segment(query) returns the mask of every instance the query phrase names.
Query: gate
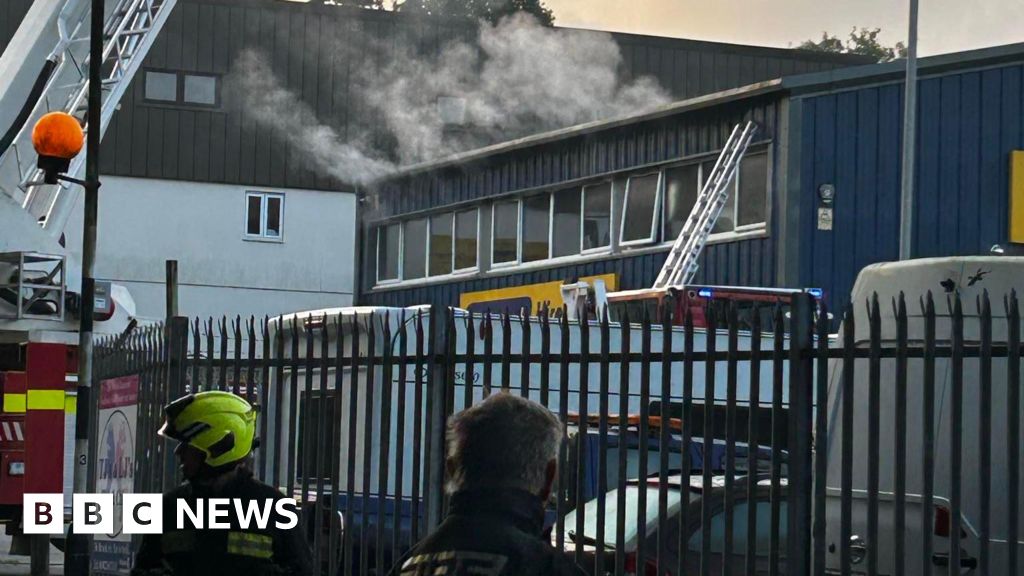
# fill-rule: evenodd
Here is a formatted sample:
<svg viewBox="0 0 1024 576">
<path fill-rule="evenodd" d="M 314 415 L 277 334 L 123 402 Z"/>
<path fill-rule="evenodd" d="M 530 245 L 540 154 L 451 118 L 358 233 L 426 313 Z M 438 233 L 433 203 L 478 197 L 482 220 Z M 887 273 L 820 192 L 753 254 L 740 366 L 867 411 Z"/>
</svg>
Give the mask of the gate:
<svg viewBox="0 0 1024 576">
<path fill-rule="evenodd" d="M 257 476 L 300 501 L 307 535 L 323 574 L 385 574 L 444 517 L 444 431 L 447 417 L 500 390 L 522 395 L 548 406 L 565 425 L 555 492 L 546 512 L 551 542 L 593 574 L 693 574 L 958 573 L 965 561 L 1001 573 L 1017 573 L 1020 474 L 1019 316 L 1015 294 L 1004 298 L 1005 312 L 994 317 L 986 295 L 971 315 L 955 297 L 939 313 L 930 298 L 910 316 L 902 297 L 883 315 L 877 297 L 860 312 L 844 310 L 841 335 L 830 336 L 828 313 L 805 294 L 786 305 L 742 310 L 733 305 L 710 305 L 698 327 L 693 318 L 618 318 L 578 323 L 559 314 L 530 317 L 469 314 L 460 310 L 347 308 L 258 320 L 172 318 L 167 326 L 96 344 L 97 380 L 128 374 L 147 374 L 141 380 L 135 490 L 149 492 L 169 489 L 177 480 L 172 453 L 156 435 L 164 403 L 189 391 L 232 390 L 260 406 L 259 445 L 250 464 Z M 992 502 L 992 488 L 1007 491 Z"/>
</svg>

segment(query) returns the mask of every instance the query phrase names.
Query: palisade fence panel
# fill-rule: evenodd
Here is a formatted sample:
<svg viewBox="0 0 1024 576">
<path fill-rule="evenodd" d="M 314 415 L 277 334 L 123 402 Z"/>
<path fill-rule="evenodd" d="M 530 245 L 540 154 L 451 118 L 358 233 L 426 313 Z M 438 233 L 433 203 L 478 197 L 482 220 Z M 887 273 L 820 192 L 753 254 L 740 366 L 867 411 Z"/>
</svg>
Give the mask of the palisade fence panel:
<svg viewBox="0 0 1024 576">
<path fill-rule="evenodd" d="M 547 506 L 545 539 L 592 574 L 725 574 L 924 573 L 975 565 L 996 573 L 1017 573 L 1020 505 L 1020 322 L 1016 294 L 1007 294 L 995 314 L 988 298 L 966 304 L 951 294 L 917 303 L 871 301 L 843 311 L 841 332 L 830 336 L 828 311 L 808 296 L 752 313 L 742 324 L 730 303 L 713 303 L 697 327 L 693 317 L 568 320 L 560 310 L 549 316 L 482 315 L 441 308 L 345 309 L 333 314 L 305 313 L 266 319 L 176 319 L 119 340 L 103 340 L 97 346 L 97 380 L 128 374 L 141 374 L 136 491 L 163 491 L 178 481 L 171 452 L 155 435 L 165 402 L 187 392 L 230 390 L 259 405 L 258 446 L 250 464 L 257 476 L 299 501 L 307 536 L 323 574 L 385 574 L 442 519 L 447 501 L 444 491 L 445 423 L 448 417 L 500 391 L 526 396 L 548 407 L 565 426 L 554 493 Z"/>
</svg>

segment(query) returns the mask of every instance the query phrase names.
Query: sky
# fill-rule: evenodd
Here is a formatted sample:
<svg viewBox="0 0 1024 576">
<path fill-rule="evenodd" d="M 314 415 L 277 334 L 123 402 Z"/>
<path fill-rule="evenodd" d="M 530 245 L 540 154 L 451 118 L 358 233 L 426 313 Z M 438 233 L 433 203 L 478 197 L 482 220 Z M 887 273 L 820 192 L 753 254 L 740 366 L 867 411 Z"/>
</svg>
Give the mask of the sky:
<svg viewBox="0 0 1024 576">
<path fill-rule="evenodd" d="M 909 1 L 893 0 L 544 0 L 555 14 L 555 25 L 724 42 L 786 47 L 810 38 L 819 39 L 824 30 L 845 39 L 851 27 L 882 28 L 880 37 L 886 45 L 906 40 Z M 919 55 L 929 55 L 1024 41 L 1024 0 L 922 0 L 920 4 L 919 33 Z"/>
</svg>

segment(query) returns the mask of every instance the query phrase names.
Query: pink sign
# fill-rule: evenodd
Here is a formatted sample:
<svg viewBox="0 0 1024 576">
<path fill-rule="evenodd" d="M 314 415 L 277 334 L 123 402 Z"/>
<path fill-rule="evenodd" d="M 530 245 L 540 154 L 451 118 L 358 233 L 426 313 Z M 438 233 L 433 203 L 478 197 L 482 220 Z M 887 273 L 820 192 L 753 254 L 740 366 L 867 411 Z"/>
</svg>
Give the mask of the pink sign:
<svg viewBox="0 0 1024 576">
<path fill-rule="evenodd" d="M 132 375 L 123 377 L 110 379 L 102 381 L 100 386 L 99 409 L 106 409 L 127 406 L 136 404 L 138 399 L 139 375 Z"/>
</svg>

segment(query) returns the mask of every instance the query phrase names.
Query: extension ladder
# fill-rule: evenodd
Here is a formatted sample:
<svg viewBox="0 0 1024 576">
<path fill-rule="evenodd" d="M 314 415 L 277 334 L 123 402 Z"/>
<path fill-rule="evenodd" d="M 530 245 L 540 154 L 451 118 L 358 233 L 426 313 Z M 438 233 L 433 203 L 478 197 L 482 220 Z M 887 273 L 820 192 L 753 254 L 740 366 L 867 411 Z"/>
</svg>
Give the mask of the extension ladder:
<svg viewBox="0 0 1024 576">
<path fill-rule="evenodd" d="M 661 289 L 673 286 L 683 286 L 691 282 L 698 268 L 698 259 L 728 197 L 730 185 L 746 150 L 756 131 L 756 125 L 752 122 L 747 122 L 746 127 L 736 124 L 710 175 L 706 178 L 692 210 L 673 246 L 652 288 Z"/>
<path fill-rule="evenodd" d="M 38 118 L 51 111 L 64 111 L 78 119 L 86 131 L 92 128 L 87 125 L 89 59 L 88 55 L 90 10 L 83 7 L 83 0 L 68 0 L 58 19 L 59 38 L 49 59 L 59 58 L 59 62 L 36 104 L 32 114 L 20 131 L 8 150 L 0 150 L 0 187 L 22 205 L 53 237 L 60 236 L 77 199 L 78 187 L 63 183 L 56 185 L 43 185 L 43 173 L 36 166 L 37 156 L 31 142 L 31 131 Z M 177 0 L 114 0 L 106 16 L 102 62 L 102 98 L 100 134 L 105 131 L 123 95 L 175 5 Z M 85 166 L 85 153 L 73 159 L 67 175 L 78 178 Z"/>
</svg>

